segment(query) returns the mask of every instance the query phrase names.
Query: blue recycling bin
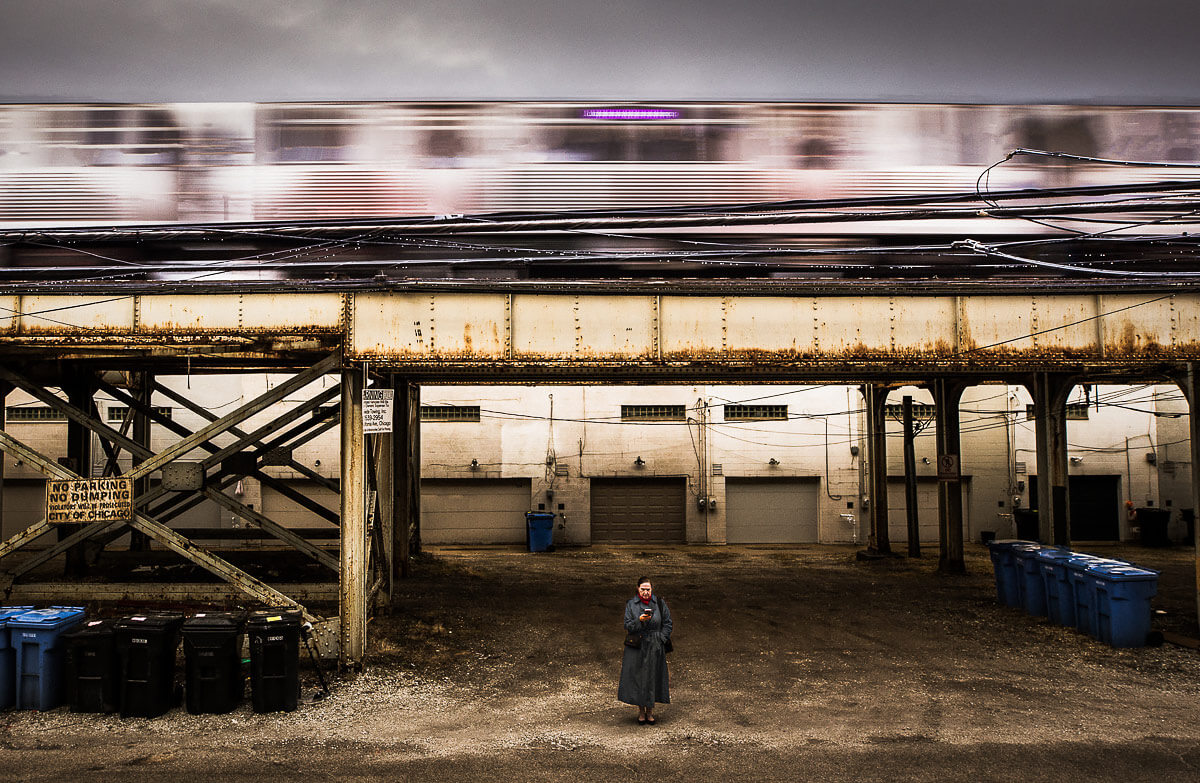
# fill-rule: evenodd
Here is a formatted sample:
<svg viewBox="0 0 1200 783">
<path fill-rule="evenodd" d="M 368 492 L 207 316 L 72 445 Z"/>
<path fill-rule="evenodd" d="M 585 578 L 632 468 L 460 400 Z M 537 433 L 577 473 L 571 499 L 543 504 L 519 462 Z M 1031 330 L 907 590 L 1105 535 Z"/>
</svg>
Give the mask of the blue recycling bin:
<svg viewBox="0 0 1200 783">
<path fill-rule="evenodd" d="M 555 514 L 544 512 L 526 512 L 528 548 L 530 552 L 542 552 L 550 550 L 552 546 L 553 525 Z"/>
<path fill-rule="evenodd" d="M 1086 568 L 1085 575 L 1094 581 L 1094 597 L 1095 636 L 1103 642 L 1118 648 L 1144 646 L 1151 622 L 1151 599 L 1156 595 L 1159 572 L 1121 563 L 1099 563 Z"/>
<path fill-rule="evenodd" d="M 1069 578 L 1066 561 L 1077 554 L 1068 550 L 1046 547 L 1039 551 L 1036 556 L 1043 581 L 1043 585 L 1046 601 L 1046 615 L 1050 622 L 1060 625 L 1073 627 L 1075 623 L 1075 602 L 1073 589 Z"/>
<path fill-rule="evenodd" d="M 9 619 L 33 610 L 33 606 L 21 606 L 19 607 L 0 607 L 0 710 L 12 708 L 16 702 L 15 673 L 15 650 L 10 641 L 10 636 L 7 624 Z"/>
<path fill-rule="evenodd" d="M 1117 561 L 1086 554 L 1076 553 L 1066 561 L 1069 582 L 1073 598 L 1075 622 L 1075 628 L 1080 632 L 1098 638 L 1098 631 L 1096 615 L 1096 600 L 1095 579 L 1087 574 L 1087 569 L 1093 565 L 1104 564 L 1121 564 Z"/>
<path fill-rule="evenodd" d="M 1021 604 L 1030 615 L 1043 616 L 1047 615 L 1047 604 L 1045 586 L 1037 556 L 1045 547 L 1039 544 L 1020 544 L 1012 547 L 1011 552 L 1013 560 L 1012 567 L 1015 571 L 1014 580 L 1018 583 L 1021 600 Z"/>
<path fill-rule="evenodd" d="M 1012 551 L 1015 546 L 1022 545 L 1036 545 L 1035 542 L 1020 540 L 994 540 L 987 544 L 993 565 L 998 601 L 1009 606 L 1019 608 L 1024 607 L 1021 592 L 1021 581 L 1018 577 L 1018 572 L 1015 567 L 1015 559 Z"/>
<path fill-rule="evenodd" d="M 8 622 L 11 643 L 16 652 L 15 670 L 16 704 L 17 709 L 49 710 L 63 702 L 63 646 L 60 641 L 60 635 L 80 625 L 84 619 L 84 609 L 80 607 L 52 607 L 48 609 L 30 611 L 12 618 Z"/>
</svg>

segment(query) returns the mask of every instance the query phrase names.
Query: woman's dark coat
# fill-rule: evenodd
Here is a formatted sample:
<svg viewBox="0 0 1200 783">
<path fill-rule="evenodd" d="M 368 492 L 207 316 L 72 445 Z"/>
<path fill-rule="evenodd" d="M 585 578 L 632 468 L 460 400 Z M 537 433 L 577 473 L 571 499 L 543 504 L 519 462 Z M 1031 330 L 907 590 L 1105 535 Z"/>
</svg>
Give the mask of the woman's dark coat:
<svg viewBox="0 0 1200 783">
<path fill-rule="evenodd" d="M 638 648 L 625 646 L 618 692 L 618 698 L 621 702 L 642 707 L 652 707 L 656 702 L 669 703 L 669 685 L 664 643 L 670 637 L 673 627 L 669 610 L 665 602 L 655 596 L 649 603 L 653 616 L 643 623 L 639 618 L 644 607 L 639 598 L 635 597 L 627 602 L 624 615 L 624 628 L 627 633 L 642 633 L 642 643 Z"/>
</svg>

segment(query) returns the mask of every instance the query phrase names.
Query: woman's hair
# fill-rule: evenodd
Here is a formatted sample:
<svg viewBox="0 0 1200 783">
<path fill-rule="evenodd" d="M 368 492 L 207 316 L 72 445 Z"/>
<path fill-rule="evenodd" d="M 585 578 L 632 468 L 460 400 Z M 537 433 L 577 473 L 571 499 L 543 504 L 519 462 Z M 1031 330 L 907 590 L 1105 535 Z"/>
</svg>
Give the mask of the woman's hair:
<svg viewBox="0 0 1200 783">
<path fill-rule="evenodd" d="M 647 576 L 643 576 L 638 578 L 636 586 L 640 588 L 640 585 L 644 583 L 650 583 L 651 579 Z"/>
</svg>

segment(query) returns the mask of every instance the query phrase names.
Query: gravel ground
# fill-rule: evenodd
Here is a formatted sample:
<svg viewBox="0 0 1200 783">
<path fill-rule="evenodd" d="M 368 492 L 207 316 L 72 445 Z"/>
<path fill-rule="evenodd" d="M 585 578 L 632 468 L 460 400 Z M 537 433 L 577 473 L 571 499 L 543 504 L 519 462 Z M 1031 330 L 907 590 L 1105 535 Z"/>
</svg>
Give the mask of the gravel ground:
<svg viewBox="0 0 1200 783">
<path fill-rule="evenodd" d="M 812 776 L 832 780 L 1084 780 L 1200 779 L 1200 652 L 1172 644 L 1122 651 L 997 603 L 986 550 L 969 545 L 967 576 L 938 575 L 934 550 L 926 558 L 859 562 L 850 547 L 782 547 L 683 547 L 659 551 L 589 548 L 534 555 L 511 549 L 437 549 L 418 558 L 392 609 L 374 619 L 366 671 L 335 675 L 331 697 L 285 714 L 253 714 L 247 703 L 229 715 L 192 716 L 180 709 L 151 720 L 71 713 L 64 709 L 0 714 L 0 780 L 281 780 L 297 777 L 337 780 L 599 779 L 651 777 L 661 780 L 793 779 Z M 621 642 L 620 612 L 640 574 L 649 572 L 676 619 L 676 651 L 670 658 L 673 703 L 658 708 L 659 726 L 637 727 L 634 710 L 614 700 Z M 1154 627 L 1197 638 L 1193 554 L 1189 549 L 1095 549 L 1162 570 Z M 315 672 L 303 667 L 304 697 L 315 691 Z"/>
</svg>

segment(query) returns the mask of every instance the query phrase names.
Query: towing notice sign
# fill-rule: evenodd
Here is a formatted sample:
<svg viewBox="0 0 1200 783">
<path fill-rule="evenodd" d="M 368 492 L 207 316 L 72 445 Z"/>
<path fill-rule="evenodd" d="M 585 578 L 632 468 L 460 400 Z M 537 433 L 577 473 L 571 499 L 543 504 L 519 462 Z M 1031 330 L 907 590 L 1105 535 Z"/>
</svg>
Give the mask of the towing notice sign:
<svg viewBox="0 0 1200 783">
<path fill-rule="evenodd" d="M 394 399 L 394 389 L 364 389 L 362 395 L 362 408 L 363 430 L 364 434 L 385 434 L 393 432 L 392 423 Z"/>
<path fill-rule="evenodd" d="M 133 479 L 121 477 L 68 480 L 50 480 L 47 484 L 47 521 L 52 524 L 127 521 L 133 518 Z"/>
</svg>

